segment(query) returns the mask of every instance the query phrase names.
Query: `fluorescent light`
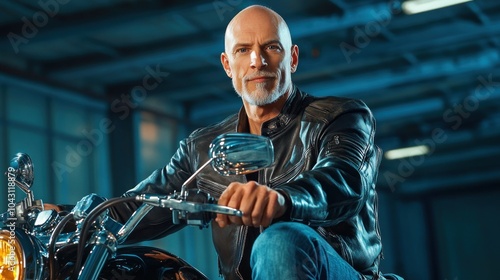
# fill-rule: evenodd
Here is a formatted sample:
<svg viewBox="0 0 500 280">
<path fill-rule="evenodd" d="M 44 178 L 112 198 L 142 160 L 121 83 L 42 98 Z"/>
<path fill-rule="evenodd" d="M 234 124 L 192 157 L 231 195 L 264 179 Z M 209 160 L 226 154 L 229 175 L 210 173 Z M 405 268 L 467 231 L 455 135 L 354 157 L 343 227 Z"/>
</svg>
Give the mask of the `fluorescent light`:
<svg viewBox="0 0 500 280">
<path fill-rule="evenodd" d="M 390 150 L 386 152 L 385 153 L 385 158 L 389 160 L 399 159 L 402 158 L 411 157 L 428 154 L 430 150 L 428 146 L 424 145 L 418 145 L 420 146 L 415 146 L 397 149 Z"/>
<path fill-rule="evenodd" d="M 472 1 L 474 0 L 409 0 L 402 3 L 402 7 L 403 11 L 407 14 L 414 14 L 432 10 L 446 7 Z"/>
</svg>

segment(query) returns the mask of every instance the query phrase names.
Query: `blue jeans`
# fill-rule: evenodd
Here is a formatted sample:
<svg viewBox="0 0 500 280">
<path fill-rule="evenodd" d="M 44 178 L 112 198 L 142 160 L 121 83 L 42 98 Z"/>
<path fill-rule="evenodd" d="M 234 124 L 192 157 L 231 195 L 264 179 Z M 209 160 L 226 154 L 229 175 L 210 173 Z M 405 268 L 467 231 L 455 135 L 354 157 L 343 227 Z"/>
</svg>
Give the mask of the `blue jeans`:
<svg viewBox="0 0 500 280">
<path fill-rule="evenodd" d="M 337 279 L 348 280 L 352 279 L 359 280 L 363 277 L 350 265 L 314 230 L 308 226 L 297 222 L 281 222 L 272 225 L 263 231 L 256 240 L 252 248 L 251 259 L 252 279 L 257 280 L 264 280 L 321 279 L 330 280 Z"/>
</svg>

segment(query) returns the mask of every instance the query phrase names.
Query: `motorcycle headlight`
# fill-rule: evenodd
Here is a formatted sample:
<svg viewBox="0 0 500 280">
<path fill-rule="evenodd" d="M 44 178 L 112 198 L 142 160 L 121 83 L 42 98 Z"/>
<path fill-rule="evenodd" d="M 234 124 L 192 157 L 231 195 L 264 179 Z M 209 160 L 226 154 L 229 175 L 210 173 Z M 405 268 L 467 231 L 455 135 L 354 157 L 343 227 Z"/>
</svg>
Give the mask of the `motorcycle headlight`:
<svg viewBox="0 0 500 280">
<path fill-rule="evenodd" d="M 0 230 L 0 273 L 1 279 L 8 279 L 19 280 L 24 279 L 23 273 L 24 261 L 24 253 L 22 247 L 20 243 L 16 237 L 15 231 Z"/>
</svg>

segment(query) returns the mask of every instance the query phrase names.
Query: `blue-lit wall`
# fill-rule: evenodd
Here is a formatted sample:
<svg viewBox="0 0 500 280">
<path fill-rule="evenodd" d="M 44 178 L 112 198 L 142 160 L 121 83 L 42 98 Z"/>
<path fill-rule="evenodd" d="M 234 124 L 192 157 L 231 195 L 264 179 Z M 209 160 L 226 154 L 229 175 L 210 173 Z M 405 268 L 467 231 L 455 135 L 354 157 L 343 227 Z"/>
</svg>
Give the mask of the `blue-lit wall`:
<svg viewBox="0 0 500 280">
<path fill-rule="evenodd" d="M 36 199 L 42 199 L 45 203 L 74 204 L 84 196 L 93 192 L 105 197 L 112 197 L 113 193 L 119 194 L 124 190 L 131 188 L 143 178 L 147 177 L 153 170 L 166 164 L 176 149 L 179 137 L 185 137 L 182 125 L 162 116 L 139 112 L 129 114 L 125 118 L 117 120 L 110 116 L 110 104 L 71 95 L 65 96 L 46 94 L 6 85 L 0 85 L 0 170 L 6 171 L 10 161 L 17 152 L 24 152 L 30 155 L 34 163 L 35 180 L 32 189 Z M 211 233 L 209 229 L 201 230 L 194 226 L 161 240 L 148 242 L 144 244 L 161 247 L 183 258 L 194 265 L 212 279 L 218 277 L 217 258 L 211 242 Z M 123 166 L 124 162 L 117 161 L 110 157 L 110 147 L 119 143 L 109 143 L 109 135 L 120 126 L 118 121 L 123 122 L 129 121 L 133 124 L 134 136 L 132 140 L 135 149 L 119 151 L 132 160 L 136 157 L 136 170 L 119 169 L 119 172 L 139 174 L 135 181 L 126 186 L 117 186 L 117 190 L 113 190 L 111 165 Z M 1 192 L 4 199 L 0 200 L 0 209 L 7 210 L 7 178 L 5 178 Z M 15 197 L 19 201 L 26 196 L 18 190 Z"/>
</svg>

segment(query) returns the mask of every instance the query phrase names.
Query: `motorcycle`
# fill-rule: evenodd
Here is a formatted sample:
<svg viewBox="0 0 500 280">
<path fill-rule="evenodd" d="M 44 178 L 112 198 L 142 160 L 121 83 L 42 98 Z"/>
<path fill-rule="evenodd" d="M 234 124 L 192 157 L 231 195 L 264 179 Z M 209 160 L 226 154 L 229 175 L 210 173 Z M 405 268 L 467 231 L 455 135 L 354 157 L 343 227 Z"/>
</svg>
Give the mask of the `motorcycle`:
<svg viewBox="0 0 500 280">
<path fill-rule="evenodd" d="M 29 279 L 196 279 L 208 279 L 204 274 L 179 257 L 159 248 L 143 246 L 123 246 L 129 235 L 146 214 L 154 207 L 170 208 L 174 224 L 184 224 L 206 228 L 217 213 L 229 215 L 242 216 L 242 212 L 236 209 L 217 205 L 217 200 L 208 193 L 197 189 L 188 189 L 187 185 L 193 180 L 200 171 L 210 164 L 214 170 L 223 176 L 246 174 L 267 167 L 273 163 L 274 157 L 272 142 L 266 137 L 240 133 L 230 133 L 218 136 L 212 142 L 209 149 L 209 160 L 203 165 L 181 186 L 180 191 L 168 195 L 158 194 L 142 194 L 137 196 L 106 199 L 95 194 L 91 194 L 81 199 L 69 213 L 45 210 L 42 200 L 35 198 L 31 188 L 34 180 L 33 163 L 28 154 L 19 153 L 13 158 L 6 173 L 8 188 L 8 211 L 2 214 L 0 218 L 4 225 L 0 230 L 0 279 L 24 280 Z M 108 216 L 109 207 L 130 201 L 143 202 L 124 225 Z M 16 187 L 26 194 L 25 198 L 19 202 L 14 201 Z"/>
</svg>

